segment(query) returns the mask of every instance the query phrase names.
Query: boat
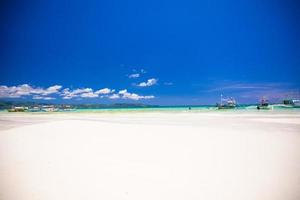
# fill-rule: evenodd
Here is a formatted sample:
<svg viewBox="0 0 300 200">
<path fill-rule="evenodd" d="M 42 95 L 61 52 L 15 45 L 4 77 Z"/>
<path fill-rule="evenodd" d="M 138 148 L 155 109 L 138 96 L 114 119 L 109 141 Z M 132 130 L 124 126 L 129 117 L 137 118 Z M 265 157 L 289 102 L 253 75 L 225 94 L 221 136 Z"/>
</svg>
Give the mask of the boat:
<svg viewBox="0 0 300 200">
<path fill-rule="evenodd" d="M 266 98 L 262 98 L 259 105 L 257 105 L 257 109 L 259 110 L 261 109 L 268 110 L 272 108 L 269 106 L 269 102 Z"/>
<path fill-rule="evenodd" d="M 41 107 L 39 106 L 35 106 L 30 108 L 29 107 L 28 112 L 41 112 Z"/>
<path fill-rule="evenodd" d="M 65 111 L 63 112 L 68 111 L 73 111 L 76 109 L 74 108 L 70 105 L 63 105 L 60 107 L 60 111 Z"/>
<path fill-rule="evenodd" d="M 13 106 L 12 108 L 8 109 L 8 112 L 24 112 L 28 110 L 28 107 L 20 106 Z"/>
<path fill-rule="evenodd" d="M 291 107 L 295 107 L 299 108 L 300 106 L 300 100 L 298 99 L 285 99 L 284 101 L 283 99 L 283 104 L 286 106 Z"/>
<path fill-rule="evenodd" d="M 221 96 L 220 103 L 217 103 L 218 110 L 219 109 L 232 109 L 236 108 L 236 102 L 234 98 L 232 97 L 225 99 L 224 99 L 222 95 Z M 225 104 L 224 102 L 225 101 Z"/>
<path fill-rule="evenodd" d="M 58 107 L 57 109 L 54 105 L 44 105 L 46 106 L 42 106 L 41 111 L 48 112 L 54 112 L 58 111 Z"/>
</svg>

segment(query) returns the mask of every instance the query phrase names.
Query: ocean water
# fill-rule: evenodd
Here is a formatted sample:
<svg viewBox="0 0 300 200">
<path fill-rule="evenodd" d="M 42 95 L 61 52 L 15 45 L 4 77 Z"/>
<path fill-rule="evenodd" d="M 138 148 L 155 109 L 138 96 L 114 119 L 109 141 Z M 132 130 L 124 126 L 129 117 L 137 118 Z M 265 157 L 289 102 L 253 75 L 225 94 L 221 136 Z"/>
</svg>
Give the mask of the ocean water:
<svg viewBox="0 0 300 200">
<path fill-rule="evenodd" d="M 266 112 L 270 111 L 287 112 L 299 112 L 300 114 L 300 107 L 298 108 L 292 107 L 288 107 L 281 105 L 271 105 L 269 110 L 257 110 L 257 105 L 241 105 L 233 109 L 223 109 L 219 110 L 216 106 L 169 106 L 151 107 L 141 108 L 143 107 L 119 108 L 112 108 L 90 109 L 77 109 L 72 111 L 68 111 L 66 112 L 87 113 L 93 113 L 102 112 L 106 113 L 123 112 L 254 112 Z"/>
<path fill-rule="evenodd" d="M 300 113 L 300 107 L 291 107 L 285 106 L 281 104 L 276 104 L 274 105 L 269 105 L 270 109 L 266 110 L 257 110 L 257 105 L 240 105 L 233 109 L 223 109 L 219 110 L 216 106 L 211 105 L 199 106 L 169 106 L 141 107 L 119 108 L 109 108 L 89 109 L 76 109 L 68 111 L 61 110 L 54 112 L 57 113 L 108 113 L 131 112 L 270 112 L 270 111 L 294 113 Z M 5 110 L 0 110 L 0 112 L 4 113 L 9 111 Z M 40 112 L 29 112 L 32 113 L 47 113 L 42 111 Z"/>
</svg>

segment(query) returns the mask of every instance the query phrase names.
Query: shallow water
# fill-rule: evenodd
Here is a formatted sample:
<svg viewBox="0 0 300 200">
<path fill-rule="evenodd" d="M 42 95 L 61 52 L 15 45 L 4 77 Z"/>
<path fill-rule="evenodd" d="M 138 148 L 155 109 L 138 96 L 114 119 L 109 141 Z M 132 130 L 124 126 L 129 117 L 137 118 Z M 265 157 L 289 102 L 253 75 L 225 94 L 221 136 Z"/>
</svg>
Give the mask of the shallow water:
<svg viewBox="0 0 300 200">
<path fill-rule="evenodd" d="M 215 106 L 176 106 L 142 107 L 120 108 L 110 108 L 88 109 L 76 109 L 69 111 L 60 110 L 55 112 L 56 113 L 117 113 L 122 112 L 120 113 L 127 112 L 235 112 L 233 113 L 239 112 L 243 113 L 247 112 L 264 113 L 268 112 L 279 113 L 300 113 L 300 107 L 291 107 L 285 106 L 281 104 L 273 104 L 275 105 L 270 105 L 270 109 L 266 110 L 257 110 L 257 105 L 240 105 L 238 106 L 234 109 L 224 109 L 220 110 Z M 28 113 L 54 113 L 52 112 L 46 112 L 40 111 L 42 112 L 25 112 Z M 0 113 L 4 113 L 9 112 L 6 110 L 0 110 Z"/>
</svg>

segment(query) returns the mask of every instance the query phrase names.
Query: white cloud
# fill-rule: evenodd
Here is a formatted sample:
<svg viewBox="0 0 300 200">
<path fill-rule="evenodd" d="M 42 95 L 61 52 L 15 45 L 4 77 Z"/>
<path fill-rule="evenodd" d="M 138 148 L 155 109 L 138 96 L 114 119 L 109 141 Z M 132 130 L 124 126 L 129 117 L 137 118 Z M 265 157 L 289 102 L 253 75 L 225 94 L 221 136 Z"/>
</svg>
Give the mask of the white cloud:
<svg viewBox="0 0 300 200">
<path fill-rule="evenodd" d="M 15 88 L 15 86 L 11 87 L 8 87 L 4 85 L 1 85 L 0 88 L 0 97 L 3 98 L 7 97 L 10 98 L 16 98 L 16 97 L 15 95 L 13 95 L 15 91 L 16 86 Z M 21 96 L 17 96 L 18 97 L 19 97 Z"/>
<path fill-rule="evenodd" d="M 63 87 L 60 85 L 56 85 L 49 87 L 40 94 L 43 95 L 47 95 L 52 94 L 59 93 L 59 90 Z"/>
<path fill-rule="evenodd" d="M 139 78 L 140 76 L 140 74 L 138 73 L 133 73 L 135 74 L 131 74 L 127 77 L 134 79 L 135 78 Z"/>
<path fill-rule="evenodd" d="M 117 94 L 113 94 L 107 97 L 110 99 L 119 99 L 120 97 L 121 96 Z"/>
<path fill-rule="evenodd" d="M 0 85 L 0 98 L 13 98 L 30 97 L 36 100 L 52 100 L 56 98 L 48 95 L 54 94 L 58 94 L 64 99 L 70 99 L 77 98 L 75 99 L 88 98 L 94 98 L 101 97 L 99 98 L 120 99 L 129 99 L 134 100 L 147 99 L 151 99 L 155 97 L 152 95 L 147 96 L 139 95 L 135 93 L 131 93 L 126 90 L 128 89 L 121 90 L 116 94 L 114 89 L 105 88 L 95 91 L 91 88 L 79 88 L 72 90 L 70 88 L 66 88 L 62 90 L 62 86 L 58 85 L 54 85 L 49 87 L 45 89 L 40 87 L 34 87 L 27 84 L 16 86 L 10 86 Z M 152 84 L 151 80 L 149 79 L 151 83 Z"/>
<path fill-rule="evenodd" d="M 92 92 L 88 92 L 86 93 L 82 93 L 80 96 L 80 97 L 85 98 L 95 98 L 99 96 L 99 95 Z"/>
<path fill-rule="evenodd" d="M 49 87 L 45 89 L 40 87 L 35 87 L 31 86 L 28 84 L 21 84 L 23 85 L 15 86 L 11 86 L 9 87 L 4 85 L 0 86 L 0 98 L 18 98 L 31 95 L 41 95 L 45 96 L 51 94 L 59 93 L 59 90 L 63 87 L 59 85 L 56 85 Z"/>
<path fill-rule="evenodd" d="M 120 89 L 119 94 L 123 94 L 127 93 L 127 89 L 123 89 L 125 90 L 121 90 Z"/>
<path fill-rule="evenodd" d="M 79 89 L 72 90 L 74 91 L 71 93 L 75 94 L 79 94 L 84 93 L 93 92 L 93 89 L 89 88 L 81 88 L 83 89 L 79 88 Z"/>
<path fill-rule="evenodd" d="M 67 88 L 63 90 L 61 96 L 63 96 L 63 99 L 70 99 L 78 97 L 85 98 L 95 98 L 99 97 L 99 95 L 103 95 L 105 96 L 100 96 L 102 98 L 106 96 L 115 92 L 115 90 L 107 88 L 105 88 L 98 90 L 94 92 L 92 88 L 81 88 L 73 90 L 72 91 L 68 88 Z"/>
<path fill-rule="evenodd" d="M 158 81 L 158 79 L 152 78 L 150 79 L 148 79 L 147 82 L 142 82 L 137 85 L 137 86 L 142 87 L 149 87 L 155 85 Z"/>
<path fill-rule="evenodd" d="M 119 94 L 122 99 L 140 100 L 141 99 L 149 99 L 156 98 L 152 95 L 146 96 L 142 96 L 135 93 L 130 93 L 126 90 L 128 89 L 123 89 L 125 90 L 121 90 L 120 89 Z"/>
<path fill-rule="evenodd" d="M 69 88 L 66 88 L 62 91 L 61 96 L 63 96 L 63 99 L 72 99 L 73 97 L 77 97 L 78 95 L 74 93 L 74 91 L 71 92 Z"/>
<path fill-rule="evenodd" d="M 98 90 L 94 93 L 99 94 L 109 94 L 114 92 L 115 90 L 107 88 L 103 88 L 103 89 Z"/>
<path fill-rule="evenodd" d="M 61 96 L 63 96 L 63 99 L 71 99 L 76 97 L 89 98 L 93 98 L 98 97 L 98 94 L 96 94 L 92 91 L 94 90 L 90 88 L 80 88 L 73 90 L 68 89 L 70 88 L 65 88 L 62 92 Z"/>
</svg>

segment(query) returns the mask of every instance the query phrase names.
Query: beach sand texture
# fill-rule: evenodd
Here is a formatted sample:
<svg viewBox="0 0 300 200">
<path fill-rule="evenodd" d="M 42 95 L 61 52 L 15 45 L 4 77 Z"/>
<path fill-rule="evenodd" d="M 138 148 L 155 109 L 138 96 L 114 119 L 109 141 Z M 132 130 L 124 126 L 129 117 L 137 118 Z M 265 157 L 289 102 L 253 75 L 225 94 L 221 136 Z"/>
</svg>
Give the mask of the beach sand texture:
<svg viewBox="0 0 300 200">
<path fill-rule="evenodd" d="M 201 113 L 159 113 L 128 113 L 42 114 L 20 114 L 0 113 L 0 200 L 87 200 L 98 199 L 108 200 L 112 199 L 149 200 L 185 200 L 300 200 L 300 113 L 275 113 L 269 112 L 257 113 L 239 113 L 223 112 Z"/>
</svg>

